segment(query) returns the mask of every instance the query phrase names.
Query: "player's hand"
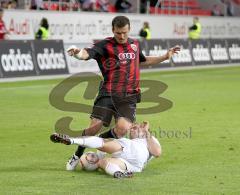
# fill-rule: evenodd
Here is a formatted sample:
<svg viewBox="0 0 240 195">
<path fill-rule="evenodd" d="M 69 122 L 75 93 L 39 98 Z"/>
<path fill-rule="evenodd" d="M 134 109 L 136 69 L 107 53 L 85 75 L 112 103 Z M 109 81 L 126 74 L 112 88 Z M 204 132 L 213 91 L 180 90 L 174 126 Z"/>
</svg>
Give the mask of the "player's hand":
<svg viewBox="0 0 240 195">
<path fill-rule="evenodd" d="M 73 45 L 71 46 L 67 49 L 67 52 L 69 56 L 73 56 L 79 53 L 80 51 L 81 50 L 74 45 Z"/>
<path fill-rule="evenodd" d="M 171 59 L 174 54 L 179 54 L 177 53 L 181 50 L 180 46 L 177 45 L 169 49 L 166 55 L 167 59 Z"/>
<path fill-rule="evenodd" d="M 140 131 L 142 131 L 147 138 L 150 134 L 149 129 L 149 122 L 147 121 L 143 121 L 140 125 Z"/>
<path fill-rule="evenodd" d="M 141 126 L 137 123 L 133 123 L 130 129 L 130 130 L 134 131 L 138 131 L 140 127 Z"/>
<path fill-rule="evenodd" d="M 140 129 L 141 127 L 144 131 L 148 132 L 149 130 L 149 122 L 148 121 L 143 121 L 140 125 Z"/>
</svg>

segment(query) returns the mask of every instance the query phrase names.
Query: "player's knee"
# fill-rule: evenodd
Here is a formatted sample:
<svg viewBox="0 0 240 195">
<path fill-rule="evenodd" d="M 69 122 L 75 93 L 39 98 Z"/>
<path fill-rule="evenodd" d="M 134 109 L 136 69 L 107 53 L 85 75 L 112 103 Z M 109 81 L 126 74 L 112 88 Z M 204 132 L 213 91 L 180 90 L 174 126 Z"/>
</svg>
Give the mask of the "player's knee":
<svg viewBox="0 0 240 195">
<path fill-rule="evenodd" d="M 122 137 L 127 133 L 130 128 L 131 128 L 132 124 L 131 122 L 124 118 L 119 118 L 117 121 L 114 131 L 118 137 Z"/>
</svg>

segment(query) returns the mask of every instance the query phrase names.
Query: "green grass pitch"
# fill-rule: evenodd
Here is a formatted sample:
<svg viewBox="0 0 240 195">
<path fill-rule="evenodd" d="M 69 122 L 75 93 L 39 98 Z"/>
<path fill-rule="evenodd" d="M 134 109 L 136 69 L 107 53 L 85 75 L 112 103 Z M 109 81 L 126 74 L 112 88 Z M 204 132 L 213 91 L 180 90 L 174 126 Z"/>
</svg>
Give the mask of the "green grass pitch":
<svg viewBox="0 0 240 195">
<path fill-rule="evenodd" d="M 240 67 L 228 67 L 228 68 L 196 70 L 186 70 L 170 72 L 164 72 L 142 73 L 142 79 L 158 80 L 167 84 L 168 88 L 161 96 L 173 101 L 173 107 L 167 111 L 156 114 L 142 115 L 137 115 L 137 121 L 148 120 L 151 125 L 151 130 L 157 131 L 163 148 L 163 153 L 161 158 L 153 160 L 142 173 L 136 175 L 131 179 L 116 180 L 106 175 L 102 172 L 86 172 L 78 170 L 74 172 L 65 172 L 65 163 L 77 147 L 54 144 L 49 141 L 49 136 L 54 130 L 55 121 L 64 116 L 72 116 L 74 119 L 71 125 L 71 129 L 80 129 L 86 127 L 89 121 L 87 114 L 66 112 L 58 110 L 50 105 L 48 98 L 50 91 L 62 80 L 44 80 L 4 83 L 0 83 L 0 194 L 114 194 L 216 194 L 240 194 L 240 79 Z M 67 99 L 76 102 L 85 102 L 81 98 L 86 85 L 82 84 L 76 87 L 69 93 Z M 172 136 L 172 132 L 182 131 L 182 136 Z M 165 130 L 168 134 L 159 134 L 160 130 Z M 87 100 L 88 105 L 92 105 L 93 101 Z"/>
</svg>

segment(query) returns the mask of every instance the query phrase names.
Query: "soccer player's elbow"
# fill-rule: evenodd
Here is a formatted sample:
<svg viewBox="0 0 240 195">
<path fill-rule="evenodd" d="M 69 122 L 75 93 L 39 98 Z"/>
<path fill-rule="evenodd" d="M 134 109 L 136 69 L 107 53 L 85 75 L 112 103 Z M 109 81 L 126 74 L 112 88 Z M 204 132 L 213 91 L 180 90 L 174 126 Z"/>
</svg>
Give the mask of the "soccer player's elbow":
<svg viewBox="0 0 240 195">
<path fill-rule="evenodd" d="M 157 149 L 156 147 L 153 153 L 153 156 L 157 158 L 161 156 L 162 152 L 162 151 L 161 147 L 158 147 Z"/>
<path fill-rule="evenodd" d="M 161 151 L 159 151 L 155 153 L 155 157 L 158 158 L 161 156 Z"/>
</svg>

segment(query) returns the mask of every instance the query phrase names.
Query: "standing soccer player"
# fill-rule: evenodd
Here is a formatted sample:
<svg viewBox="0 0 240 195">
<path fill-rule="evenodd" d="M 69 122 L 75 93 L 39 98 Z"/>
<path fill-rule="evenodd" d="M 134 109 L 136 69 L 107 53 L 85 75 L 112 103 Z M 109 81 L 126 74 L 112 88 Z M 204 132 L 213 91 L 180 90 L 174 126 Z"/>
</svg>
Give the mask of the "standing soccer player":
<svg viewBox="0 0 240 195">
<path fill-rule="evenodd" d="M 130 29 L 130 22 L 128 18 L 124 16 L 117 16 L 112 21 L 112 31 L 114 36 L 105 39 L 94 44 L 93 48 L 88 48 L 80 49 L 73 46 L 68 49 L 68 54 L 80 60 L 84 60 L 95 59 L 97 62 L 103 76 L 103 80 L 100 84 L 99 93 L 94 103 L 91 119 L 90 127 L 84 130 L 83 136 L 92 136 L 97 134 L 101 130 L 102 126 L 109 126 L 113 115 L 115 118 L 115 127 L 99 136 L 103 138 L 120 138 L 124 136 L 131 127 L 135 119 L 136 105 L 140 100 L 140 74 L 139 65 L 151 65 L 158 64 L 170 58 L 181 49 L 177 46 L 172 48 L 163 56 L 143 56 L 138 40 L 132 39 L 128 37 Z M 68 170 L 74 170 L 78 163 L 80 156 L 82 155 L 85 148 L 80 145 L 77 150 L 67 163 L 66 168 Z"/>
</svg>

